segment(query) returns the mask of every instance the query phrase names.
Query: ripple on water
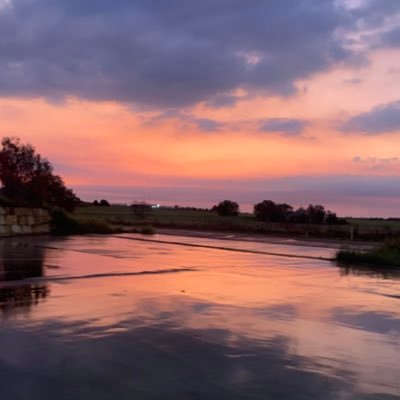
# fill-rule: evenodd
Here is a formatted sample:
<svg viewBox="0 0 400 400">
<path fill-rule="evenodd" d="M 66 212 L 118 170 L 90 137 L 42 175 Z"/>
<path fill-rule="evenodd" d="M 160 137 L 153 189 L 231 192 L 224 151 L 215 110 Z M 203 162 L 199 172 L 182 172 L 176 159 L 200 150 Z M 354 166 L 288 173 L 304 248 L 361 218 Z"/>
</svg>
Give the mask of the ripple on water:
<svg viewBox="0 0 400 400">
<path fill-rule="evenodd" d="M 400 339 L 399 280 L 396 274 L 339 268 L 328 262 L 230 251 L 134 241 L 116 237 L 74 237 L 66 239 L 39 238 L 6 240 L 1 242 L 0 322 L 0 378 L 4 399 L 53 399 L 56 390 L 57 399 L 85 398 L 150 399 L 162 398 L 275 399 L 400 399 Z M 308 248 L 275 244 L 268 248 L 280 253 L 289 251 L 316 256 L 331 254 L 332 249 Z M 244 250 L 266 250 L 266 244 L 223 241 L 226 246 L 243 246 Z M 210 239 L 201 239 L 208 246 L 216 243 Z M 185 238 L 188 244 L 194 238 Z"/>
</svg>

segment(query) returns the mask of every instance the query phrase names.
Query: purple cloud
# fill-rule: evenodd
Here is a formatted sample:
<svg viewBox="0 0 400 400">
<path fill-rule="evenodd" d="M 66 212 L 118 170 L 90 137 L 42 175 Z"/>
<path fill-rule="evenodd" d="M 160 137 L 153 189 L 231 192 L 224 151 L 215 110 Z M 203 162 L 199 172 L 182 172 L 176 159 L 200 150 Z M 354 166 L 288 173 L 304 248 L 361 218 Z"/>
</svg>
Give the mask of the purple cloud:
<svg viewBox="0 0 400 400">
<path fill-rule="evenodd" d="M 400 131 L 400 101 L 398 101 L 378 106 L 367 112 L 359 114 L 344 122 L 341 126 L 341 130 L 345 132 L 360 132 L 369 135 L 380 134 L 388 132 L 395 132 Z"/>
</svg>

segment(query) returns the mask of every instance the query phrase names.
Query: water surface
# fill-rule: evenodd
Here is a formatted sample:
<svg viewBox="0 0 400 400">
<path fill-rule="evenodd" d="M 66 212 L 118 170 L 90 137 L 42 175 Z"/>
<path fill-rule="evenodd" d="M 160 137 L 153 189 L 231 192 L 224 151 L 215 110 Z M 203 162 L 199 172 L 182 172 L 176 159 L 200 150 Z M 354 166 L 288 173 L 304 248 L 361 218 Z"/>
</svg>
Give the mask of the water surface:
<svg viewBox="0 0 400 400">
<path fill-rule="evenodd" d="M 400 399 L 400 275 L 391 270 L 382 273 L 362 269 L 340 268 L 317 257 L 332 258 L 333 250 L 328 248 L 188 238 L 157 235 L 156 239 L 246 250 L 316 257 L 312 259 L 285 257 L 133 240 L 139 236 L 125 235 L 111 237 L 97 236 L 54 238 L 1 239 L 0 244 L 0 380 L 3 399 L 308 399 Z"/>
</svg>

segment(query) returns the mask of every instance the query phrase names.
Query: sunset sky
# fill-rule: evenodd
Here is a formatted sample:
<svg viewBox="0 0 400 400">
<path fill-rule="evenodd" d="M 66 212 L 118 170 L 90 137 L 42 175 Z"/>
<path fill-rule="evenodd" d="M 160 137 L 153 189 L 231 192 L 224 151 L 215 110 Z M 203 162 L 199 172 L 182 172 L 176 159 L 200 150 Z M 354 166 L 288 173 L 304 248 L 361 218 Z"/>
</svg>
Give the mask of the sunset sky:
<svg viewBox="0 0 400 400">
<path fill-rule="evenodd" d="M 226 198 L 238 201 L 246 211 L 256 202 L 267 199 L 299 206 L 318 202 L 342 215 L 367 216 L 400 216 L 400 0 L 46 0 L 0 0 L 0 127 L 2 136 L 17 136 L 33 145 L 54 164 L 55 169 L 83 200 L 105 199 L 115 202 L 142 200 L 171 204 L 209 206 Z"/>
</svg>

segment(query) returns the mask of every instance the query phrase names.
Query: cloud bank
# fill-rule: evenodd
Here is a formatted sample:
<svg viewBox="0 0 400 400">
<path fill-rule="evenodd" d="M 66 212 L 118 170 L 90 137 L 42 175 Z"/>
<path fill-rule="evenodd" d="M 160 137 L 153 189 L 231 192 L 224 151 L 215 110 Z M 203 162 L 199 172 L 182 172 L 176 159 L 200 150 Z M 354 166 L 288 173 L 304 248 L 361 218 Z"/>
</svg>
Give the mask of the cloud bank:
<svg viewBox="0 0 400 400">
<path fill-rule="evenodd" d="M 282 95 L 295 93 L 297 80 L 325 70 L 336 63 L 351 60 L 354 54 L 348 47 L 346 39 L 340 32 L 353 29 L 355 21 L 346 7 L 336 0 L 269 1 L 255 0 L 248 2 L 240 0 L 171 0 L 167 2 L 163 0 L 114 0 L 12 0 L 0 9 L 0 96 L 44 97 L 55 101 L 68 96 L 97 100 L 112 100 L 156 107 L 171 107 L 191 105 L 200 101 L 208 101 L 212 104 L 233 104 L 232 91 L 241 88 L 251 91 Z"/>
</svg>

